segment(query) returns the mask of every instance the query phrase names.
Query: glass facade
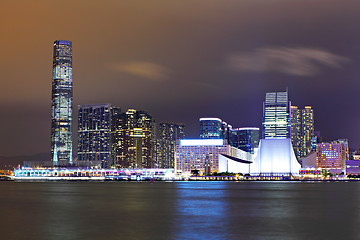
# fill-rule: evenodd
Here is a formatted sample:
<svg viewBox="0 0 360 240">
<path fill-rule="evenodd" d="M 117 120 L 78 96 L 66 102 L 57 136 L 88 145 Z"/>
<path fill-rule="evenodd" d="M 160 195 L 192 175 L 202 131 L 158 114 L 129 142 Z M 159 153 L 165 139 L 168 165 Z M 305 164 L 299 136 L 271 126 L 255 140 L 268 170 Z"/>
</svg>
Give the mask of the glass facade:
<svg viewBox="0 0 360 240">
<path fill-rule="evenodd" d="M 229 142 L 230 133 L 232 126 L 227 124 L 227 123 L 218 118 L 201 118 L 199 119 L 200 123 L 200 138 L 203 139 L 225 139 Z"/>
<path fill-rule="evenodd" d="M 291 138 L 290 109 L 290 105 L 291 105 L 288 101 L 288 92 L 272 92 L 270 93 L 266 93 L 266 97 L 263 108 L 263 130 L 262 134 L 264 139 L 273 138 Z"/>
<path fill-rule="evenodd" d="M 52 89 L 52 105 L 51 138 L 51 153 L 53 165 L 61 165 L 72 164 L 72 115 L 73 107 L 72 109 L 73 94 L 72 71 L 72 41 L 58 40 L 54 42 L 53 49 L 53 66 Z"/>
<path fill-rule="evenodd" d="M 223 139 L 224 137 L 224 129 L 222 120 L 217 118 L 200 118 L 200 138 L 203 139 Z"/>
<path fill-rule="evenodd" d="M 260 129 L 258 128 L 251 127 L 247 127 L 245 128 L 240 128 L 232 129 L 231 132 L 231 138 L 230 145 L 237 148 L 242 150 L 248 153 L 250 153 L 254 154 L 255 150 L 255 148 L 259 148 Z"/>
<path fill-rule="evenodd" d="M 78 106 L 78 161 L 94 162 L 94 164 L 100 163 L 102 168 L 106 168 L 111 166 L 111 144 L 110 140 L 111 130 L 111 108 L 112 108 L 110 104 L 101 104 L 97 105 L 82 105 Z"/>
</svg>

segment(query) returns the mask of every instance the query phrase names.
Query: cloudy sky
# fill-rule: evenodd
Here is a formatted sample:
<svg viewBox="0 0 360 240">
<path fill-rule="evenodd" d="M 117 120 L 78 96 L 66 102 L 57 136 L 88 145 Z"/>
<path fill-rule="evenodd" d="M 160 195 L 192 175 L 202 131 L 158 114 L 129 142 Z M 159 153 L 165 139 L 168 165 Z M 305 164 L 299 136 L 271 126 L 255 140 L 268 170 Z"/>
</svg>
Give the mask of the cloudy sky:
<svg viewBox="0 0 360 240">
<path fill-rule="evenodd" d="M 50 151 L 50 119 L 53 40 L 64 39 L 73 41 L 74 120 L 76 124 L 77 104 L 110 103 L 123 109 L 133 108 L 149 112 L 158 121 L 184 122 L 187 127 L 186 133 L 188 137 L 198 137 L 198 117 L 219 117 L 234 127 L 261 126 L 262 106 L 266 92 L 289 90 L 289 97 L 293 105 L 303 106 L 311 105 L 315 112 L 315 129 L 321 131 L 324 142 L 347 137 L 353 149 L 360 144 L 360 26 L 360 1 L 356 0 L 179 0 L 64 0 L 60 1 L 38 0 L 0 0 L 0 82 L 0 155 L 24 155 Z"/>
</svg>

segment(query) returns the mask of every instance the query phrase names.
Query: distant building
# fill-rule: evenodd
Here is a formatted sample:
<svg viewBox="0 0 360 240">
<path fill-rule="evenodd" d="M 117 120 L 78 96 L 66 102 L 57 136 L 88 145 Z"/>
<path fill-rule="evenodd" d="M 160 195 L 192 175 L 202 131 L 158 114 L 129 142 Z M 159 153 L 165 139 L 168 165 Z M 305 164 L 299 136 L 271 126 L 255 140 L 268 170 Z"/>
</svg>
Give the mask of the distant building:
<svg viewBox="0 0 360 240">
<path fill-rule="evenodd" d="M 166 168 L 174 168 L 175 154 L 176 141 L 185 138 L 185 127 L 183 124 L 169 123 L 159 123 L 159 135 L 156 141 L 154 159 L 154 163 L 155 167 Z"/>
<path fill-rule="evenodd" d="M 91 105 L 79 105 L 78 108 L 78 162 L 86 166 L 93 165 L 99 165 L 103 168 L 107 168 L 112 165 L 111 154 L 111 136 L 112 108 L 111 104 L 95 104 Z"/>
<path fill-rule="evenodd" d="M 51 158 L 54 166 L 72 164 L 72 114 L 73 108 L 72 104 L 73 100 L 72 63 L 72 41 L 58 40 L 54 42 L 53 51 L 53 66 L 52 85 L 51 124 Z"/>
<path fill-rule="evenodd" d="M 274 92 L 266 93 L 265 101 L 263 105 L 263 132 L 262 130 L 263 139 L 276 138 L 291 138 L 290 110 L 290 103 L 288 100 L 288 91 L 284 92 Z"/>
<path fill-rule="evenodd" d="M 229 142 L 231 146 L 235 147 L 244 151 L 247 152 L 254 154 L 259 145 L 260 132 L 260 128 L 250 127 L 246 127 L 242 128 L 239 128 L 231 129 L 230 140 Z"/>
<path fill-rule="evenodd" d="M 113 131 L 113 148 L 114 166 L 121 168 L 151 168 L 153 164 L 153 147 L 155 136 L 155 122 L 149 114 L 143 111 L 138 111 L 130 108 L 126 113 L 114 113 L 113 120 L 114 124 Z"/>
</svg>

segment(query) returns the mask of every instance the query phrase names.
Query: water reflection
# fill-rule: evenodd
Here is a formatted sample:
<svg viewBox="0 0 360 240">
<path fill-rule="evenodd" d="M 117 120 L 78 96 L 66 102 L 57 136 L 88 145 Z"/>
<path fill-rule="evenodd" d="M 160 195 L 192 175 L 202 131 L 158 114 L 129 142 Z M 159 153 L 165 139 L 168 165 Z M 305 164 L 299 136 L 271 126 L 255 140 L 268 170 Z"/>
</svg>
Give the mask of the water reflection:
<svg viewBox="0 0 360 240">
<path fill-rule="evenodd" d="M 10 188 L 16 187 L 13 191 L 7 191 L 14 194 L 9 195 L 2 201 L 5 205 L 0 206 L 0 210 L 4 210 L 6 204 L 11 210 L 7 211 L 8 219 L 2 219 L 1 223 L 4 228 L 10 230 L 1 235 L 11 239 L 140 239 L 172 239 L 172 224 L 175 193 L 173 183 L 152 184 L 148 183 L 137 183 L 107 182 L 103 183 L 85 182 L 54 182 L 52 183 L 9 183 Z"/>
<path fill-rule="evenodd" d="M 179 223 L 176 239 L 273 239 L 341 239 L 345 237 L 349 239 L 359 239 L 358 227 L 360 216 L 359 191 L 360 183 L 311 183 L 289 182 L 229 182 L 227 183 L 183 183 L 179 185 L 178 194 L 182 196 L 177 199 L 177 216 Z"/>
<path fill-rule="evenodd" d="M 176 226 L 175 239 L 226 239 L 226 235 L 228 231 L 227 227 L 229 224 L 227 217 L 227 213 L 229 206 L 227 202 L 226 185 L 224 182 L 185 182 L 177 184 L 176 215 L 176 220 L 175 222 Z"/>
<path fill-rule="evenodd" d="M 176 183 L 158 182 L 152 184 L 148 182 L 53 182 L 31 183 L 2 182 L 0 186 L 0 212 L 2 217 L 0 221 L 2 239 L 116 239 L 152 239 L 156 240 L 187 239 L 320 239 L 360 239 L 360 235 L 357 230 L 360 223 L 360 182 L 307 183 L 281 182 L 180 182 Z"/>
</svg>

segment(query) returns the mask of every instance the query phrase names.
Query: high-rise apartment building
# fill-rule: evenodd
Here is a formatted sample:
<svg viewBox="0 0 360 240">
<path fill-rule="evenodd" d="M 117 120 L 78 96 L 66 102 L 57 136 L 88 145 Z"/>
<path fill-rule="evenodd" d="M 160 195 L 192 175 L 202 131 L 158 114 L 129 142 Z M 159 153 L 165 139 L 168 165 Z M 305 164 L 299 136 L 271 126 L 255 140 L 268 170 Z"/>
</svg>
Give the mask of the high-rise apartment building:
<svg viewBox="0 0 360 240">
<path fill-rule="evenodd" d="M 291 106 L 291 139 L 294 152 L 297 158 L 300 158 L 302 155 L 302 138 L 301 115 L 301 110 L 296 106 Z"/>
<path fill-rule="evenodd" d="M 126 113 L 117 113 L 113 115 L 114 120 L 113 133 L 113 153 L 115 166 L 122 168 L 151 168 L 153 165 L 152 152 L 153 154 L 153 145 L 155 133 L 155 122 L 149 114 L 143 111 L 138 111 L 130 108 Z"/>
<path fill-rule="evenodd" d="M 293 148 L 297 158 L 301 158 L 306 156 L 314 149 L 313 144 L 315 134 L 314 127 L 314 113 L 312 107 L 307 105 L 304 109 L 300 109 L 296 106 L 291 106 L 291 137 Z"/>
<path fill-rule="evenodd" d="M 266 97 L 263 106 L 263 129 L 262 134 L 264 139 L 275 138 L 291 138 L 290 110 L 290 103 L 288 100 L 288 91 L 284 92 L 276 92 L 266 93 Z"/>
<path fill-rule="evenodd" d="M 72 106 L 73 94 L 72 71 L 72 41 L 58 40 L 54 42 L 53 51 L 53 64 L 52 87 L 52 110 L 51 114 L 52 118 L 51 125 L 51 156 L 53 165 L 61 165 L 72 164 Z"/>
<path fill-rule="evenodd" d="M 112 108 L 111 104 L 95 104 L 93 105 L 82 105 L 78 106 L 78 161 L 85 165 L 99 165 L 104 168 L 110 167 L 112 163 L 111 158 L 111 145 Z"/>
<path fill-rule="evenodd" d="M 305 106 L 305 107 L 302 111 L 302 117 L 301 115 L 302 123 L 301 121 L 302 129 L 302 156 L 306 156 L 311 152 L 312 146 L 312 139 L 315 135 L 314 124 L 314 114 L 313 109 L 309 106 Z"/>
<path fill-rule="evenodd" d="M 176 141 L 185 138 L 185 127 L 183 124 L 167 123 L 159 123 L 159 136 L 156 142 L 155 149 L 155 153 L 153 157 L 155 166 L 153 167 L 166 168 L 174 168 L 175 154 Z"/>
</svg>

